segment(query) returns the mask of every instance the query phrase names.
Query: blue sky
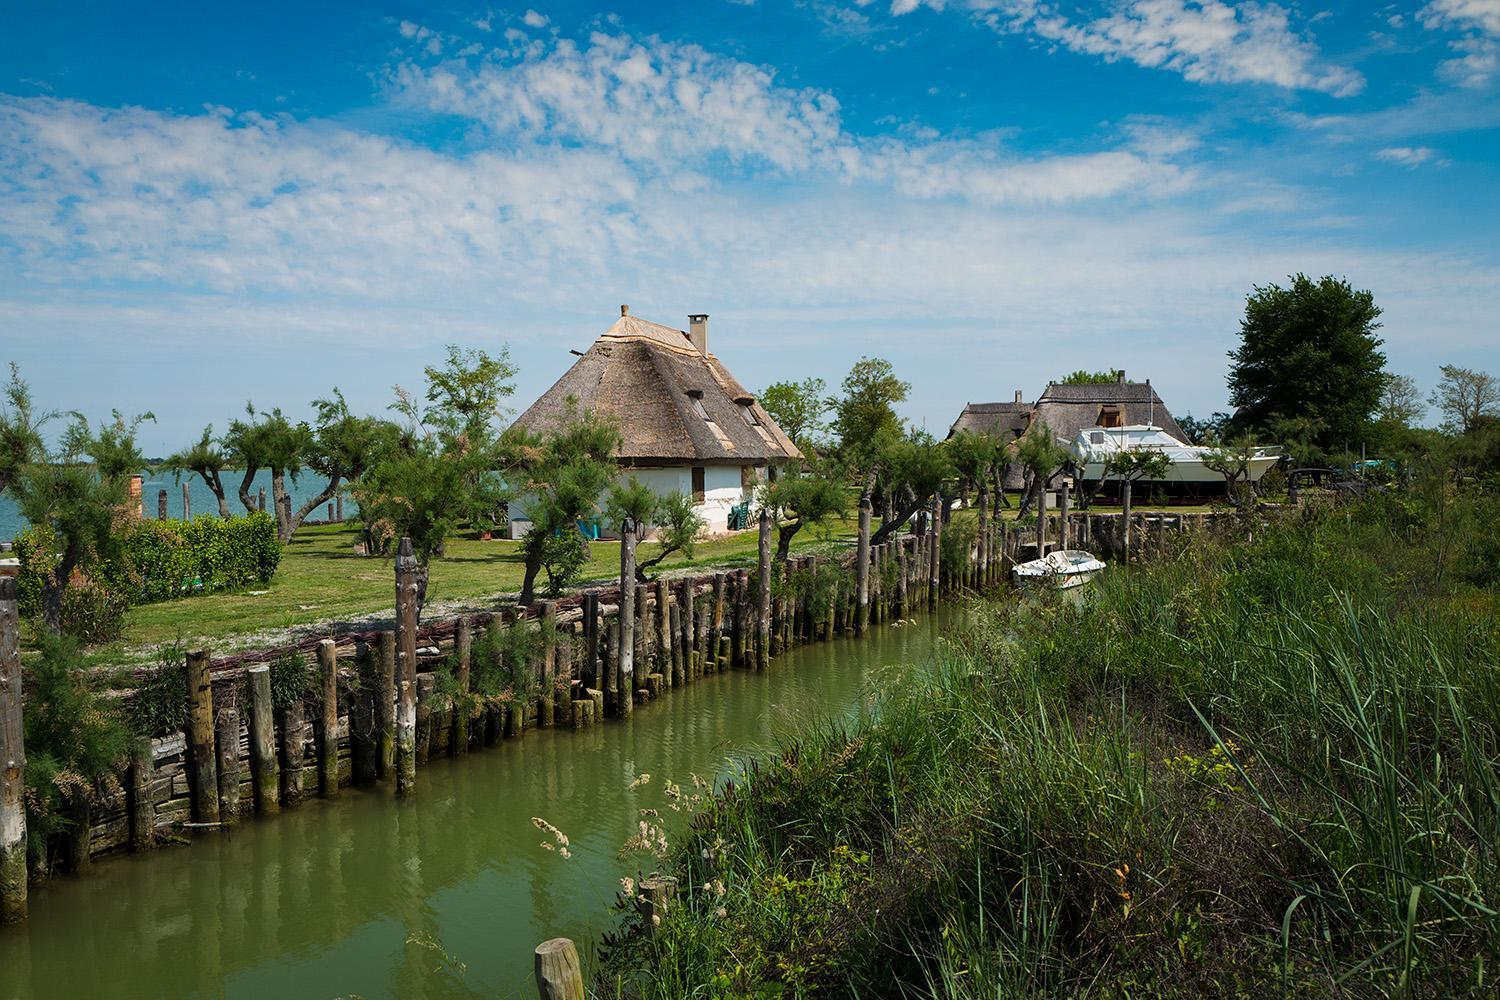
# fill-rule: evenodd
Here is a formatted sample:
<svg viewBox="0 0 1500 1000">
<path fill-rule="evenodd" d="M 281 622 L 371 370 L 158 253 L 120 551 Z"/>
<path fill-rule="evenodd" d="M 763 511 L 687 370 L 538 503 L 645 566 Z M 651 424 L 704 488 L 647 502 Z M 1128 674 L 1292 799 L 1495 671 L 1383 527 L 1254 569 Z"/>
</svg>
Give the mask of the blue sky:
<svg viewBox="0 0 1500 1000">
<path fill-rule="evenodd" d="M 1174 411 L 1202 414 L 1225 406 L 1224 365 L 1249 288 L 1298 272 L 1343 274 L 1382 304 L 1390 365 L 1430 389 L 1444 361 L 1500 371 L 1500 0 L 1429 0 L 1389 4 L 1196 0 L 818 0 L 515 6 L 340 4 L 8 4 L 0 48 L 0 341 L 48 406 L 156 411 L 147 450 L 164 452 L 254 402 L 298 412 L 336 383 L 360 410 L 383 408 L 395 382 L 414 387 L 445 343 L 509 347 L 520 368 L 515 405 L 539 395 L 627 302 L 642 317 L 684 326 L 688 312 L 710 312 L 710 345 L 752 389 L 786 376 L 838 379 L 861 353 L 888 356 L 914 385 L 906 416 L 942 432 L 966 400 L 1007 399 L 1077 367 L 1119 367 L 1155 382 Z"/>
</svg>

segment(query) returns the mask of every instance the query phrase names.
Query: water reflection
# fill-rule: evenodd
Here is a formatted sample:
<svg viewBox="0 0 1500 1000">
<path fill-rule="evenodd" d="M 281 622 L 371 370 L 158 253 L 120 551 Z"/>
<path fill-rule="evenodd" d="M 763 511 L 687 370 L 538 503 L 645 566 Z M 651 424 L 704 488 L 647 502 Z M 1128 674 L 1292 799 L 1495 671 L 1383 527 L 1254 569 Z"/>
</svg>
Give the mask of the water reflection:
<svg viewBox="0 0 1500 1000">
<path fill-rule="evenodd" d="M 616 856 L 643 806 L 662 807 L 661 780 L 689 783 L 691 774 L 724 777 L 741 760 L 800 723 L 859 712 L 866 682 L 888 665 L 922 660 L 954 612 L 943 612 L 908 629 L 878 629 L 861 642 L 843 641 L 799 649 L 762 674 L 738 672 L 703 679 L 628 718 L 583 732 L 540 730 L 456 761 L 436 760 L 422 772 L 418 799 L 397 802 L 388 789 L 346 790 L 334 803 L 314 799 L 275 820 L 244 825 L 191 846 L 101 862 L 86 880 L 61 879 L 35 895 L 28 927 L 0 932 L 0 997 L 406 997 L 531 996 L 531 947 L 559 933 L 587 943 L 613 924 L 610 908 L 619 877 L 631 868 Z M 542 816 L 570 836 L 571 860 L 542 849 L 532 816 Z M 634 791 L 626 786 L 643 771 L 654 778 Z"/>
</svg>

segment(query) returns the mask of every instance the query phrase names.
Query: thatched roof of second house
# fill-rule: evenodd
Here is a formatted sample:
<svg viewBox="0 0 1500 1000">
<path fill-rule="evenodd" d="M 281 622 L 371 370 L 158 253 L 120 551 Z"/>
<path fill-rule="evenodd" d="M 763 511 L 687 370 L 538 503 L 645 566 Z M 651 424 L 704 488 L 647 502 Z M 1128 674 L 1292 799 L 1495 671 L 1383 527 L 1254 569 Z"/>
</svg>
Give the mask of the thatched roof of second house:
<svg viewBox="0 0 1500 1000">
<path fill-rule="evenodd" d="M 1071 445 L 1080 430 L 1100 426 L 1155 425 L 1180 440 L 1187 440 L 1177 423 L 1149 382 L 1141 383 L 1125 381 L 1122 375 L 1116 382 L 1083 384 L 1051 383 L 1034 405 L 1034 421 L 1045 421 L 1059 443 Z"/>
<path fill-rule="evenodd" d="M 618 458 L 625 465 L 737 464 L 757 465 L 801 458 L 801 453 L 755 399 L 707 349 L 707 316 L 692 316 L 693 333 L 643 320 L 622 309 L 622 314 L 548 391 L 517 419 L 517 425 L 541 434 L 567 420 L 570 398 L 579 410 L 591 410 L 616 420 L 623 438 Z"/>
</svg>

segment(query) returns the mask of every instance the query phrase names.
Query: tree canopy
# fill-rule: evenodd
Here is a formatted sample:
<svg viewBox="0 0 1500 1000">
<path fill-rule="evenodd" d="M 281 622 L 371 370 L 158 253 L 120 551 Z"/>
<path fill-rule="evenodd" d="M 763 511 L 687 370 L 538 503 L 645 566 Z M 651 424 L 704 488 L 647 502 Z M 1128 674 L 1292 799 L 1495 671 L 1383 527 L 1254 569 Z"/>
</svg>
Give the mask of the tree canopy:
<svg viewBox="0 0 1500 1000">
<path fill-rule="evenodd" d="M 1432 396 L 1432 402 L 1444 415 L 1455 430 L 1465 434 L 1473 433 L 1486 418 L 1493 418 L 1500 414 L 1500 380 L 1484 372 L 1449 364 L 1440 367 L 1442 378 Z"/>
<path fill-rule="evenodd" d="M 1058 384 L 1070 385 L 1115 383 L 1123 378 L 1124 372 L 1119 370 L 1090 371 L 1079 369 L 1057 380 Z"/>
<path fill-rule="evenodd" d="M 1386 382 L 1378 319 L 1381 313 L 1369 291 L 1355 290 L 1348 281 L 1327 276 L 1316 281 L 1297 273 L 1285 288 L 1275 284 L 1257 286 L 1247 300 L 1239 347 L 1230 353 L 1229 390 L 1239 426 L 1264 432 L 1275 428 L 1277 420 L 1300 419 L 1312 421 L 1310 443 L 1324 454 L 1359 446 L 1379 405 Z"/>
<path fill-rule="evenodd" d="M 875 476 L 875 466 L 880 452 L 902 436 L 902 423 L 893 407 L 907 398 L 911 385 L 897 377 L 890 362 L 879 358 L 861 357 L 842 382 L 843 395 L 833 401 L 834 423 L 840 457 L 846 465 L 866 480 L 866 491 L 872 487 Z"/>
<path fill-rule="evenodd" d="M 828 398 L 826 381 L 820 378 L 810 377 L 799 381 L 780 381 L 766 388 L 760 397 L 760 403 L 785 433 L 805 451 L 819 440 L 826 427 L 825 416 L 832 407 L 833 401 Z"/>
</svg>

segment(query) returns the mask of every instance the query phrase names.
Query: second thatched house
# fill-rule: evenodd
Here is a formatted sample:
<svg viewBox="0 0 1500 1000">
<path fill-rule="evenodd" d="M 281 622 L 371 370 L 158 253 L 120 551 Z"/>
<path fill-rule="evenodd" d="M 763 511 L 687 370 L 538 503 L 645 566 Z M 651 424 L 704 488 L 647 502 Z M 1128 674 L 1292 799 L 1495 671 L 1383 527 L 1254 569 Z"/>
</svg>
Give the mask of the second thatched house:
<svg viewBox="0 0 1500 1000">
<path fill-rule="evenodd" d="M 623 438 L 617 457 L 623 475 L 633 475 L 663 496 L 676 491 L 691 495 L 710 532 L 726 531 L 729 512 L 766 480 L 769 468 L 803 456 L 758 402 L 708 349 L 708 315 L 691 315 L 687 332 L 631 316 L 626 305 L 618 318 L 556 383 L 517 419 L 517 425 L 535 433 L 547 433 L 569 417 L 570 405 L 614 419 Z M 522 502 L 512 514 L 512 536 L 529 531 Z"/>
<path fill-rule="evenodd" d="M 1033 406 L 1032 422 L 1045 422 L 1059 443 L 1070 447 L 1081 430 L 1097 427 L 1152 426 L 1161 429 L 1174 438 L 1186 442 L 1187 438 L 1149 381 L 1141 383 L 1127 381 L 1122 370 L 1113 382 L 1085 383 L 1051 383 Z"/>
</svg>

